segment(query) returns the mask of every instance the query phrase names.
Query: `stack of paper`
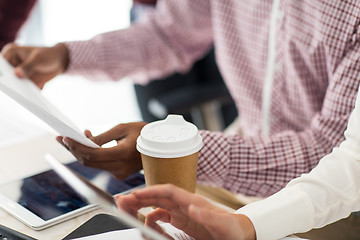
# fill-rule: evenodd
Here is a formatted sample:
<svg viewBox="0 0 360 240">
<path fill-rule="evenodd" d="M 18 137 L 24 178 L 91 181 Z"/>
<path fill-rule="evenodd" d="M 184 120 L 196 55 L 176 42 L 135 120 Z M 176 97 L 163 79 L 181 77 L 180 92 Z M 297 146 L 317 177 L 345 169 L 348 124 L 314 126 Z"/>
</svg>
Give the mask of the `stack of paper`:
<svg viewBox="0 0 360 240">
<path fill-rule="evenodd" d="M 0 90 L 13 99 L 28 110 L 50 126 L 52 128 L 59 134 L 63 136 L 69 137 L 87 146 L 96 148 L 100 147 L 90 140 L 66 117 L 42 95 L 40 90 L 34 83 L 27 79 L 19 79 L 14 73 L 14 68 L 0 55 Z"/>
</svg>

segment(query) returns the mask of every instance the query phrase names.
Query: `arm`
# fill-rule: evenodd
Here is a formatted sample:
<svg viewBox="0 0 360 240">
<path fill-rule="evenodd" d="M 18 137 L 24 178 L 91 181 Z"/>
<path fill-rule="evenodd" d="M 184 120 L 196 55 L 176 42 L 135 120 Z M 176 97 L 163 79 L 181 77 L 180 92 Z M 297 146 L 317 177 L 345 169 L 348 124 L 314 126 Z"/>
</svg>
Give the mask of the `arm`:
<svg viewBox="0 0 360 240">
<path fill-rule="evenodd" d="M 328 155 L 321 159 L 319 165 L 310 172 L 290 182 L 286 188 L 265 200 L 251 204 L 237 211 L 248 216 L 254 225 L 258 239 L 277 239 L 293 233 L 304 232 L 314 228 L 319 228 L 346 217 L 352 212 L 360 210 L 360 181 L 359 177 L 360 169 L 360 95 L 359 93 L 355 108 L 350 118 L 345 135 L 346 140 L 343 142 Z"/>
<path fill-rule="evenodd" d="M 211 20 L 210 5 L 208 0 L 194 1 L 187 1 L 160 1 L 157 5 L 156 11 L 148 17 L 148 19 L 123 30 L 101 34 L 88 41 L 74 42 L 70 42 L 66 43 L 69 50 L 70 58 L 70 64 L 67 72 L 73 74 L 81 74 L 93 79 L 99 77 L 99 73 L 113 79 L 119 79 L 125 76 L 133 76 L 135 80 L 145 82 L 149 79 L 166 75 L 176 71 L 182 72 L 191 67 L 194 61 L 204 55 L 211 46 L 212 40 Z"/>
<path fill-rule="evenodd" d="M 319 165 L 310 172 L 290 182 L 287 187 L 267 199 L 250 204 L 238 210 L 236 218 L 231 214 L 223 212 L 210 204 L 200 197 L 169 185 L 152 187 L 138 191 L 126 196 L 119 196 L 116 200 L 119 207 L 135 216 L 138 209 L 145 206 L 156 206 L 161 207 L 147 217 L 147 224 L 157 229 L 155 222 L 159 220 L 170 223 L 198 239 L 243 239 L 255 239 L 259 240 L 266 239 L 279 239 L 291 234 L 308 231 L 313 228 L 318 228 L 347 216 L 352 212 L 360 209 L 360 181 L 358 176 L 360 171 L 360 92 L 356 106 L 350 118 L 345 134 L 346 140 L 320 161 Z"/>
<path fill-rule="evenodd" d="M 191 67 L 193 62 L 205 54 L 211 46 L 212 38 L 210 6 L 208 0 L 194 1 L 162 1 L 157 6 L 157 11 L 146 21 L 134 25 L 127 29 L 101 34 L 87 41 L 60 43 L 53 47 L 19 47 L 12 43 L 5 47 L 1 54 L 15 67 L 15 74 L 19 77 L 25 77 L 29 78 L 42 88 L 46 82 L 65 71 L 70 74 L 80 74 L 91 79 L 100 79 L 104 77 L 117 80 L 125 76 L 132 76 L 134 80 L 144 83 L 150 79 L 172 73 L 176 71 L 184 71 Z"/>
<path fill-rule="evenodd" d="M 37 0 L 25 0 L 27 1 L 21 0 L 22 1 L 16 0 L 10 1 L 0 1 L 0 14 L 1 18 L 0 25 L 0 49 L 2 49 L 7 43 L 15 41 L 19 31 L 27 19 Z"/>
<path fill-rule="evenodd" d="M 200 153 L 198 176 L 200 181 L 223 187 L 234 192 L 239 192 L 247 195 L 268 196 L 280 190 L 292 179 L 308 172 L 317 165 L 318 161 L 342 141 L 347 122 L 354 105 L 360 80 L 359 76 L 360 62 L 360 45 L 359 40 L 351 50 L 346 50 L 346 54 L 338 61 L 336 66 L 328 70 L 329 74 L 327 88 L 321 111 L 317 112 L 314 116 L 308 127 L 300 131 L 288 130 L 266 137 L 258 136 L 243 138 L 239 136 L 227 136 L 221 133 L 201 132 L 205 144 Z"/>
</svg>

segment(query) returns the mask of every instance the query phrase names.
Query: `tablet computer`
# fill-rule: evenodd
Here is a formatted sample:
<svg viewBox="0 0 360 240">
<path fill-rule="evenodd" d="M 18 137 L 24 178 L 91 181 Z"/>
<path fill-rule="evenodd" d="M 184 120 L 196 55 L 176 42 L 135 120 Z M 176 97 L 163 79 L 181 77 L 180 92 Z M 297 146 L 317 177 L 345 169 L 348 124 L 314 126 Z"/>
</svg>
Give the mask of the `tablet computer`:
<svg viewBox="0 0 360 240">
<path fill-rule="evenodd" d="M 98 208 L 97 204 L 92 204 L 85 198 L 80 195 L 52 170 L 48 170 L 25 178 L 6 183 L 0 185 L 0 207 L 23 222 L 27 225 L 36 230 L 40 230 L 71 218 Z M 122 181 L 116 179 L 109 172 L 83 166 L 80 162 L 75 161 L 68 164 L 67 166 L 93 183 L 100 188 L 112 195 L 118 193 L 126 192 L 144 186 L 144 176 L 140 173 L 134 174 Z"/>
<path fill-rule="evenodd" d="M 57 174 L 62 178 L 77 192 L 89 202 L 94 204 L 98 204 L 102 209 L 111 214 L 124 224 L 124 227 L 135 228 L 148 238 L 145 239 L 160 240 L 166 240 L 168 239 L 153 229 L 144 225 L 144 223 L 139 221 L 139 220 L 126 212 L 116 207 L 114 196 L 103 190 L 81 175 L 78 174 L 70 168 L 66 166 L 50 155 L 48 153 L 45 158 Z M 177 239 L 191 239 L 182 237 Z M 177 229 L 177 231 L 183 232 Z"/>
</svg>

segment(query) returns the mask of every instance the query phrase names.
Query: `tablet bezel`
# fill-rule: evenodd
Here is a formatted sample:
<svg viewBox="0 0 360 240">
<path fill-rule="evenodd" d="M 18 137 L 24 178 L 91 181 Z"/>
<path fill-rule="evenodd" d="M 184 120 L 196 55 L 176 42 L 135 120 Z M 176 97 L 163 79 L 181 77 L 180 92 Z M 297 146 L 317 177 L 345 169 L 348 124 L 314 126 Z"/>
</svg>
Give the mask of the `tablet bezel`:
<svg viewBox="0 0 360 240">
<path fill-rule="evenodd" d="M 92 204 L 87 205 L 78 209 L 72 211 L 58 216 L 48 220 L 45 220 L 39 217 L 29 210 L 22 206 L 18 203 L 10 199 L 6 196 L 0 192 L 0 207 L 13 216 L 22 222 L 30 227 L 35 230 L 42 230 L 49 227 L 57 224 L 72 218 L 91 211 L 99 208 L 99 206 Z"/>
</svg>

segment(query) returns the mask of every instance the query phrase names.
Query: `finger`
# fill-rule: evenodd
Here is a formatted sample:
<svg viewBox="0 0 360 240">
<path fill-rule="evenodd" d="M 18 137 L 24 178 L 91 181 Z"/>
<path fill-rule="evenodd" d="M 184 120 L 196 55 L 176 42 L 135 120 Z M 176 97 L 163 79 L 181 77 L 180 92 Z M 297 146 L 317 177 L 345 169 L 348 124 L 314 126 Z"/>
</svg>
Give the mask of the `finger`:
<svg viewBox="0 0 360 240">
<path fill-rule="evenodd" d="M 174 240 L 174 238 L 169 235 L 156 221 L 170 222 L 166 219 L 169 219 L 170 221 L 170 216 L 169 212 L 163 209 L 157 209 L 147 215 L 146 218 L 145 225 L 152 228 L 164 236 L 168 239 L 170 239 Z"/>
<path fill-rule="evenodd" d="M 62 141 L 63 137 L 61 136 L 57 136 L 56 139 L 60 144 L 64 145 L 64 143 Z"/>
<path fill-rule="evenodd" d="M 61 136 L 57 136 L 56 139 L 57 143 L 58 142 L 64 147 L 68 150 L 69 150 L 67 146 L 65 145 L 63 141 L 63 137 Z"/>
<path fill-rule="evenodd" d="M 83 162 L 90 159 L 95 161 L 99 161 L 99 155 L 97 152 L 101 149 L 93 148 L 89 147 L 82 144 L 68 137 L 63 137 L 62 142 L 73 155 L 81 162 Z"/>
<path fill-rule="evenodd" d="M 18 47 L 18 45 L 16 43 L 12 42 L 7 44 L 2 48 L 1 53 L 4 57 L 6 59 L 8 59 L 4 56 L 12 49 Z"/>
<path fill-rule="evenodd" d="M 63 136 L 62 141 L 72 152 L 77 152 L 86 153 L 92 150 L 95 150 L 95 148 L 92 148 L 84 145 L 68 137 L 64 137 Z"/>
<path fill-rule="evenodd" d="M 211 205 L 206 200 L 199 196 L 189 192 L 181 188 L 175 186 L 171 184 L 165 184 L 161 185 L 151 186 L 134 192 L 140 200 L 141 199 L 166 199 L 172 202 L 182 206 L 188 206 L 191 204 L 200 205 Z"/>
<path fill-rule="evenodd" d="M 127 128 L 124 126 L 127 124 L 119 124 L 111 129 L 99 135 L 94 137 L 95 143 L 96 143 L 101 146 L 102 145 L 109 142 L 114 140 L 118 140 L 124 138 L 127 134 Z"/>
<path fill-rule="evenodd" d="M 157 190 L 157 188 L 150 189 L 150 193 L 151 194 L 143 194 L 145 189 L 135 191 L 132 193 L 136 198 L 137 199 L 136 203 L 130 203 L 133 204 L 137 204 L 133 206 L 135 206 L 139 208 L 144 207 L 149 207 L 154 206 L 162 208 L 171 211 L 179 210 L 179 211 L 184 213 L 187 212 L 187 207 L 191 204 L 191 199 L 189 202 L 181 200 L 179 200 L 180 196 L 178 195 L 174 195 L 174 197 L 169 197 L 170 195 L 166 193 L 156 194 L 153 193 L 153 190 Z M 162 191 L 163 187 L 158 190 Z M 146 192 L 149 192 L 147 189 L 146 188 Z"/>
<path fill-rule="evenodd" d="M 20 58 L 23 62 L 15 68 L 15 74 L 19 77 L 23 78 L 26 77 L 32 79 L 33 77 L 33 73 L 37 70 L 35 69 L 39 62 L 40 55 L 39 55 L 37 50 L 34 50 L 29 53 L 24 51 L 19 51 L 19 53 L 18 53 Z"/>
<path fill-rule="evenodd" d="M 89 161 L 89 165 L 92 162 L 104 162 L 108 159 L 112 159 L 112 161 L 116 161 L 117 162 L 121 161 L 121 159 L 125 158 L 125 160 L 127 156 L 125 153 L 129 151 L 129 149 L 124 149 L 122 148 L 118 145 L 113 147 L 105 148 L 92 148 L 84 145 L 70 138 L 64 136 L 63 141 L 64 143 L 69 149 L 73 154 L 75 154 L 81 158 L 80 160 L 86 162 L 84 161 Z M 124 156 L 123 158 L 120 154 L 120 157 L 118 153 L 123 151 L 124 152 Z M 97 143 L 100 145 L 102 144 Z"/>
<path fill-rule="evenodd" d="M 161 221 L 163 222 L 170 223 L 171 219 L 171 215 L 170 215 L 169 211 L 161 208 L 158 208 L 146 215 L 146 219 L 145 223 L 151 227 L 156 224 L 157 221 Z"/>
<path fill-rule="evenodd" d="M 14 67 L 20 64 L 21 62 L 21 61 L 16 52 L 17 48 L 18 50 L 18 45 L 14 43 L 10 43 L 6 45 L 5 45 L 2 50 L 1 53 L 6 60 Z"/>
<path fill-rule="evenodd" d="M 121 158 L 119 158 L 119 151 L 116 147 L 108 148 L 92 148 L 84 145 L 74 140 L 67 137 L 62 138 L 62 142 L 65 146 L 77 159 L 81 163 L 86 166 L 91 167 L 98 168 L 109 171 L 116 175 L 116 171 L 121 173 L 126 171 L 129 166 L 127 161 L 121 161 Z M 128 176 L 131 173 L 127 173 Z"/>
<path fill-rule="evenodd" d="M 113 148 L 96 148 L 88 147 L 84 145 L 73 140 L 68 140 L 70 139 L 64 137 L 63 142 L 72 154 L 83 164 L 90 167 L 96 166 L 101 163 L 105 166 L 108 165 L 117 164 L 121 165 L 121 157 L 117 157 L 118 155 L 117 151 Z M 114 170 L 116 169 L 111 169 Z"/>
<path fill-rule="evenodd" d="M 46 73 L 40 72 L 40 73 L 37 71 L 33 71 L 30 78 L 38 87 L 38 88 L 43 89 L 44 85 L 51 79 L 55 77 L 58 74 L 52 73 Z"/>
<path fill-rule="evenodd" d="M 136 202 L 136 198 L 130 194 L 128 195 L 119 195 L 121 194 L 114 196 L 115 202 L 118 208 L 130 214 L 135 217 L 137 216 L 138 210 L 141 208 L 133 204 Z"/>
<path fill-rule="evenodd" d="M 125 208 L 123 209 L 131 208 L 129 209 L 138 210 L 144 207 L 150 207 L 154 206 L 162 208 L 167 210 L 171 210 L 178 207 L 177 206 L 177 205 L 165 198 L 161 199 L 157 198 L 140 198 L 137 196 L 137 192 L 142 190 L 136 190 L 129 194 L 120 196 L 117 200 L 120 205 L 118 205 Z"/>
<path fill-rule="evenodd" d="M 168 239 L 173 240 L 175 239 L 172 237 L 164 231 L 164 230 L 159 224 L 155 223 L 151 225 L 146 225 L 149 227 L 150 227 L 156 231 L 161 234 Z M 147 240 L 151 240 L 152 238 L 151 239 L 143 235 L 143 237 Z"/>
<path fill-rule="evenodd" d="M 91 139 L 92 137 L 93 139 L 93 136 L 90 130 L 85 130 L 84 133 L 86 137 Z"/>
</svg>

